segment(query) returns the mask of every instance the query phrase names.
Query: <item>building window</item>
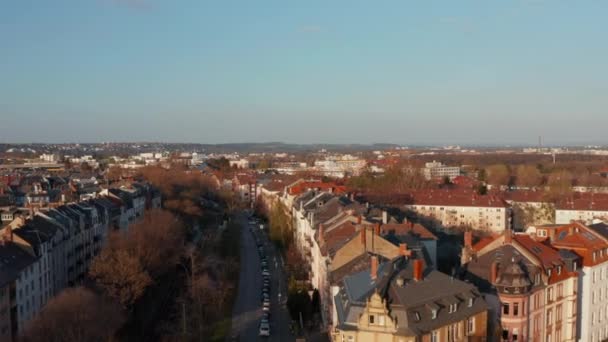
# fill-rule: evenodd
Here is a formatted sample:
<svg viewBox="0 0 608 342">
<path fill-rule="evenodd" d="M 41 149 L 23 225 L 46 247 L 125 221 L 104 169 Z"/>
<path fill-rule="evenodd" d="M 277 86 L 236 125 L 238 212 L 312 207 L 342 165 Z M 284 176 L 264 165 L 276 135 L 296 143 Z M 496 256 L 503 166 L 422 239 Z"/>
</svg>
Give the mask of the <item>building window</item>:
<svg viewBox="0 0 608 342">
<path fill-rule="evenodd" d="M 514 303 L 513 308 L 513 314 L 514 316 L 518 316 L 519 308 L 519 303 Z"/>
<path fill-rule="evenodd" d="M 369 315 L 369 324 L 373 325 L 374 323 L 375 325 L 375 319 L 374 315 Z"/>
<path fill-rule="evenodd" d="M 546 325 L 551 325 L 553 320 L 552 317 L 552 311 L 551 309 L 547 311 L 547 316 Z"/>
<path fill-rule="evenodd" d="M 502 332 L 502 339 L 506 341 L 509 339 L 509 331 L 505 329 Z"/>
<path fill-rule="evenodd" d="M 439 339 L 440 335 L 438 331 L 432 331 L 431 334 L 431 342 L 439 342 Z"/>
<path fill-rule="evenodd" d="M 434 308 L 431 312 L 431 317 L 432 319 L 436 319 L 437 317 L 437 310 L 435 309 Z"/>
<path fill-rule="evenodd" d="M 518 329 L 516 328 L 514 328 L 512 334 L 512 339 L 510 340 L 514 341 L 518 341 Z"/>
<path fill-rule="evenodd" d="M 472 307 L 473 305 L 473 300 L 474 302 L 473 298 L 469 298 L 468 301 L 468 307 Z"/>
<path fill-rule="evenodd" d="M 475 317 L 472 317 L 467 320 L 467 335 L 472 335 L 475 331 Z"/>
<path fill-rule="evenodd" d="M 455 304 L 450 304 L 449 309 L 449 313 L 453 313 L 457 311 L 457 304 L 453 303 Z"/>
<path fill-rule="evenodd" d="M 509 315 L 510 308 L 509 307 L 509 303 L 503 303 L 503 314 L 508 315 Z"/>
</svg>

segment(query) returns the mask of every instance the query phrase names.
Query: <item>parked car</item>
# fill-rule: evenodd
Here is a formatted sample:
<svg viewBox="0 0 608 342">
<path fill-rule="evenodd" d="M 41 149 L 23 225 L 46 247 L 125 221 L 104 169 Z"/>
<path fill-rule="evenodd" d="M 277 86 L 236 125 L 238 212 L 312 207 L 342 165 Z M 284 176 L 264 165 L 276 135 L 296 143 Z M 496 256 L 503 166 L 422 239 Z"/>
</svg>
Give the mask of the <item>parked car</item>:
<svg viewBox="0 0 608 342">
<path fill-rule="evenodd" d="M 267 337 L 270 336 L 270 327 L 268 323 L 261 323 L 259 329 L 259 336 Z"/>
</svg>

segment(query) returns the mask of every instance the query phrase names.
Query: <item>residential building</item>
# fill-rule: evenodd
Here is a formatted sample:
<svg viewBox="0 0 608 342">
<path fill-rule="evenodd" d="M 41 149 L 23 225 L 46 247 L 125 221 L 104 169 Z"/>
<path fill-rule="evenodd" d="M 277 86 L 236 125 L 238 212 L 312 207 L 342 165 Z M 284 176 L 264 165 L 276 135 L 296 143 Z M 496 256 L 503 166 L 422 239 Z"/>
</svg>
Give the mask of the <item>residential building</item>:
<svg viewBox="0 0 608 342">
<path fill-rule="evenodd" d="M 435 222 L 438 229 L 439 228 L 458 226 L 467 226 L 474 229 L 495 232 L 501 232 L 511 227 L 511 207 L 502 199 L 493 195 L 479 195 L 475 192 L 463 190 L 430 190 L 428 191 L 413 193 L 411 196 L 410 202 L 405 204 L 405 208 L 412 210 L 430 222 Z"/>
<path fill-rule="evenodd" d="M 339 291 L 334 298 L 337 315 L 337 323 L 331 335 L 333 341 L 393 341 L 404 342 L 427 341 L 435 342 L 444 341 L 485 341 L 487 333 L 486 326 L 488 305 L 474 286 L 434 270 L 425 268 L 423 260 L 400 256 L 390 261 L 378 264 L 378 259 L 372 255 L 368 269 L 345 277 Z"/>
<path fill-rule="evenodd" d="M 608 230 L 606 224 L 599 224 L 587 226 L 580 222 L 573 222 L 566 225 L 539 226 L 529 232 L 534 238 L 545 241 L 555 248 L 570 251 L 578 256 L 581 261 L 580 265 L 578 293 L 579 298 L 578 307 L 578 331 L 579 341 L 599 342 L 608 339 Z"/>
<path fill-rule="evenodd" d="M 2 267 L 0 273 L 0 341 L 12 341 L 25 326 L 25 303 L 29 306 L 33 305 L 34 299 L 34 294 L 32 280 L 37 277 L 36 258 L 33 254 L 20 247 L 14 240 L 14 236 L 10 228 L 5 228 L 2 232 L 0 238 L 0 260 Z"/>
<path fill-rule="evenodd" d="M 586 223 L 590 223 L 596 219 L 607 221 L 608 219 L 608 194 L 586 193 L 576 193 L 572 196 L 564 199 L 556 203 L 555 219 L 555 223 L 560 224 L 567 224 L 573 221 L 581 221 Z"/>
<path fill-rule="evenodd" d="M 440 162 L 434 161 L 425 163 L 425 168 L 423 168 L 423 173 L 426 179 L 428 180 L 447 177 L 451 179 L 458 177 L 461 173 L 460 167 L 456 166 L 447 166 Z"/>
<path fill-rule="evenodd" d="M 578 303 L 580 258 L 575 254 L 566 250 L 558 250 L 542 243 L 525 234 L 515 234 L 510 230 L 506 230 L 501 236 L 486 238 L 473 245 L 471 232 L 465 233 L 465 246 L 462 253 L 463 275 L 466 280 L 476 285 L 490 305 L 489 318 L 489 331 L 493 333 L 493 338 L 502 341 L 530 341 L 557 342 L 578 340 L 576 327 L 579 310 Z"/>
</svg>

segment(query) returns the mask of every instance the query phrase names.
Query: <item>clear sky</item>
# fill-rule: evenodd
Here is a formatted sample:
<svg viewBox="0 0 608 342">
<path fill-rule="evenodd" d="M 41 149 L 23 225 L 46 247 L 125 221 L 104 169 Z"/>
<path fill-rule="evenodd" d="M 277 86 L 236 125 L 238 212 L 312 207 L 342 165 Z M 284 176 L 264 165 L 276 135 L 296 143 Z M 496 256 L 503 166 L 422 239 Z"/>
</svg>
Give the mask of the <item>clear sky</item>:
<svg viewBox="0 0 608 342">
<path fill-rule="evenodd" d="M 548 144 L 608 143 L 608 1 L 478 0 L 437 1 L 277 0 L 43 0 L 5 0 L 0 2 L 0 142 L 43 142 L 158 141 L 211 143 L 277 141 L 301 143 L 346 143 L 535 144 L 540 134 Z"/>
</svg>

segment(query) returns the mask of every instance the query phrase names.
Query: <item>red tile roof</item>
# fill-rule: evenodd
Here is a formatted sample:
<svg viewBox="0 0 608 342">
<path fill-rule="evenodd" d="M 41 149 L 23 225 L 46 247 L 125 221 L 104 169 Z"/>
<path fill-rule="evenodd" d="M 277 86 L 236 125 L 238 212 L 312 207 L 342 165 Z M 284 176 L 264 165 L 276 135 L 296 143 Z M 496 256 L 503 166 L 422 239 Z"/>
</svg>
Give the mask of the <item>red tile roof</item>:
<svg viewBox="0 0 608 342">
<path fill-rule="evenodd" d="M 462 189 L 454 189 L 446 190 L 443 189 L 439 190 L 431 190 L 412 193 L 413 201 L 414 205 L 451 206 L 490 207 L 499 207 L 503 208 L 508 207 L 508 204 L 500 197 L 493 195 L 480 195 L 473 191 Z"/>
<path fill-rule="evenodd" d="M 556 209 L 565 210 L 594 211 L 608 211 L 608 194 L 600 193 L 576 193 L 556 203 Z"/>
<path fill-rule="evenodd" d="M 536 257 L 541 263 L 545 269 L 554 267 L 557 265 L 562 265 L 563 261 L 559 254 L 557 250 L 547 245 L 532 239 L 529 235 L 525 234 L 513 234 L 513 240 L 517 242 Z"/>
<path fill-rule="evenodd" d="M 386 233 L 392 232 L 396 235 L 402 235 L 411 234 L 419 236 L 420 238 L 431 239 L 437 240 L 438 238 L 431 232 L 426 228 L 418 223 L 388 224 L 384 224 L 380 226 L 381 232 Z"/>
</svg>

